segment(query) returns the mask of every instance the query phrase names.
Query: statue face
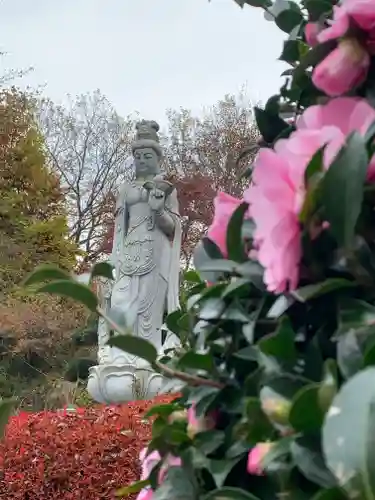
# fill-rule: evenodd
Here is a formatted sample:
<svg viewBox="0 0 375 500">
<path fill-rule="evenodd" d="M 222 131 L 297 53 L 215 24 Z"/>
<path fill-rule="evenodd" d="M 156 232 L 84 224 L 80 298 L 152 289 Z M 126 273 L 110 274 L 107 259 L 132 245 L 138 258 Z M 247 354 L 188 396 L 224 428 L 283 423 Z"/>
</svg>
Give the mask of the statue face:
<svg viewBox="0 0 375 500">
<path fill-rule="evenodd" d="M 151 148 L 139 148 L 134 151 L 134 158 L 136 177 L 142 177 L 150 175 L 155 175 L 160 172 L 159 165 L 159 159 L 157 153 Z"/>
</svg>

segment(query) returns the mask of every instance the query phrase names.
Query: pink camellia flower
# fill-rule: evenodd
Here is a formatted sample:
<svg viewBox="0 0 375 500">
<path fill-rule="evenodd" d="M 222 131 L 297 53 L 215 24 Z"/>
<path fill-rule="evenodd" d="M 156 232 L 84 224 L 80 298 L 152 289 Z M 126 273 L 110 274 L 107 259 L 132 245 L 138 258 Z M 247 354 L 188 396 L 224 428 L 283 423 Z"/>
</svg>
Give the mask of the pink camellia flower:
<svg viewBox="0 0 375 500">
<path fill-rule="evenodd" d="M 213 221 L 207 232 L 207 237 L 215 243 L 219 248 L 225 258 L 227 255 L 226 237 L 228 224 L 233 213 L 236 209 L 243 201 L 223 192 L 218 192 L 214 200 L 214 216 Z"/>
<path fill-rule="evenodd" d="M 338 40 L 338 46 L 313 70 L 313 81 L 316 86 L 332 97 L 344 94 L 364 81 L 367 75 L 370 64 L 370 56 L 375 54 L 375 2 L 371 0 L 346 0 L 334 8 L 334 16 L 331 25 L 317 34 L 317 40 L 321 43 L 331 40 Z M 349 35 L 349 29 L 353 24 L 361 30 L 363 35 L 357 39 L 353 35 Z"/>
<path fill-rule="evenodd" d="M 264 475 L 264 470 L 262 464 L 262 462 L 267 454 L 274 444 L 270 442 L 266 442 L 264 443 L 259 443 L 249 452 L 247 466 L 247 470 L 250 474 L 255 475 Z"/>
<path fill-rule="evenodd" d="M 215 427 L 215 414 L 199 417 L 197 417 L 196 412 L 196 405 L 193 403 L 191 407 L 188 410 L 188 419 L 187 434 L 192 440 L 197 433 L 212 429 Z"/>
<path fill-rule="evenodd" d="M 253 183 L 244 194 L 244 199 L 249 202 L 252 216 L 256 226 L 254 237 L 258 252 L 258 260 L 265 269 L 264 280 L 269 291 L 280 293 L 288 289 L 296 289 L 299 279 L 299 263 L 301 258 L 300 227 L 299 217 L 305 197 L 304 172 L 312 157 L 322 146 L 326 145 L 323 159 L 324 167 L 327 169 L 351 132 L 356 131 L 364 135 L 375 120 L 375 110 L 364 100 L 357 98 L 343 98 L 331 99 L 327 104 L 312 106 L 307 109 L 296 123 L 297 129 L 288 139 L 281 139 L 275 143 L 274 149 L 261 149 L 255 164 L 253 175 Z M 373 157 L 369 165 L 368 180 L 375 181 L 375 158 Z M 319 229 L 314 225 L 313 234 L 319 234 Z M 327 228 L 327 223 L 322 221 L 321 230 Z"/>
<path fill-rule="evenodd" d="M 318 44 L 318 34 L 320 33 L 321 29 L 320 25 L 318 23 L 314 22 L 310 22 L 306 24 L 305 31 L 305 37 L 308 44 L 312 47 Z"/>
<path fill-rule="evenodd" d="M 148 450 L 147 448 L 143 448 L 140 453 L 139 457 L 141 464 L 141 480 L 146 480 L 150 476 L 151 472 L 155 466 L 161 459 L 161 457 L 158 451 L 154 451 L 147 455 Z M 169 467 L 178 467 L 182 465 L 181 459 L 170 454 L 166 459 L 164 463 L 159 472 L 158 483 L 162 483 L 164 479 Z"/>
<path fill-rule="evenodd" d="M 151 488 L 147 487 L 147 488 L 142 489 L 139 493 L 136 499 L 137 500 L 152 500 L 153 498 L 153 491 Z"/>
</svg>

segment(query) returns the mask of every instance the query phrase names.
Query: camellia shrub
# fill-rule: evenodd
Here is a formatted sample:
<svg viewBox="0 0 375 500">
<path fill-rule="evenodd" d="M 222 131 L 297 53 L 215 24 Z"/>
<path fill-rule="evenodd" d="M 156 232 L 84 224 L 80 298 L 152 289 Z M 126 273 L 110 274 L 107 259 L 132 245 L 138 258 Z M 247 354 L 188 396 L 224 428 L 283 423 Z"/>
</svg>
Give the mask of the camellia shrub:
<svg viewBox="0 0 375 500">
<path fill-rule="evenodd" d="M 138 500 L 254 500 L 258 499 L 369 500 L 375 498 L 374 426 L 375 422 L 375 144 L 375 0 L 302 0 L 298 4 L 292 1 L 236 0 L 238 4 L 260 7 L 287 36 L 279 58 L 290 66 L 283 74 L 285 81 L 278 94 L 270 98 L 263 109 L 254 109 L 263 141 L 242 201 L 220 192 L 216 198 L 213 224 L 195 252 L 196 273 L 189 273 L 190 283 L 186 308 L 167 317 L 168 328 L 184 338 L 184 348 L 172 357 L 159 358 L 153 345 L 133 335 L 98 308 L 95 294 L 54 268 L 39 268 L 28 282 L 51 280 L 41 291 L 69 295 L 103 316 L 119 335 L 111 337 L 110 344 L 146 359 L 156 371 L 181 382 L 181 395 L 172 402 L 153 407 L 152 439 L 139 456 L 142 466 L 140 481 L 120 493 L 138 492 Z M 111 266 L 102 264 L 91 272 L 112 277 Z M 293 110 L 293 120 L 284 121 L 285 109 Z"/>
</svg>

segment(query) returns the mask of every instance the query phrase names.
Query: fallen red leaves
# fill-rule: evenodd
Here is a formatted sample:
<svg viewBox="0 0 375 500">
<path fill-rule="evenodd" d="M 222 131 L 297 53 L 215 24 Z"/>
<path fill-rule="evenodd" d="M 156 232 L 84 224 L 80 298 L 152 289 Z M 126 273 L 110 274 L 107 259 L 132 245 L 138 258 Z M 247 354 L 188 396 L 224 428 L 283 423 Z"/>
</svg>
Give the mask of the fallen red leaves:
<svg viewBox="0 0 375 500">
<path fill-rule="evenodd" d="M 140 472 L 138 460 L 139 451 L 149 442 L 151 426 L 144 418 L 145 411 L 155 403 L 171 401 L 171 397 L 162 396 L 150 401 L 138 401 L 119 406 L 101 406 L 74 411 L 45 412 L 32 414 L 22 413 L 11 419 L 4 440 L 0 445 L 0 498 L 10 500 L 86 500 L 112 499 L 117 488 L 138 480 Z"/>
</svg>

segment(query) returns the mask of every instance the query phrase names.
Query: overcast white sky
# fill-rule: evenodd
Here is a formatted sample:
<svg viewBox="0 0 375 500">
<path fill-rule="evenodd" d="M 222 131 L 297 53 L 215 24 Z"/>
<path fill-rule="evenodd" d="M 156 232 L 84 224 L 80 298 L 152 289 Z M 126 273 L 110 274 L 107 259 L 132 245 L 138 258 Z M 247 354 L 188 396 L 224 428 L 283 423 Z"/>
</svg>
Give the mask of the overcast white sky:
<svg viewBox="0 0 375 500">
<path fill-rule="evenodd" d="M 34 70 L 23 82 L 34 87 L 45 85 L 44 93 L 56 101 L 62 102 L 66 94 L 79 94 L 99 88 L 123 115 L 137 111 L 144 117 L 162 122 L 166 108 L 186 107 L 198 112 L 202 107 L 213 104 L 227 93 L 237 93 L 245 84 L 249 98 L 263 101 L 278 89 L 283 65 L 276 60 L 280 53 L 285 35 L 272 23 L 265 21 L 261 10 L 248 7 L 241 10 L 233 0 L 167 0 L 0 0 L 0 48 L 9 53 L 0 63 L 6 67 L 21 68 L 33 66 Z"/>
</svg>

